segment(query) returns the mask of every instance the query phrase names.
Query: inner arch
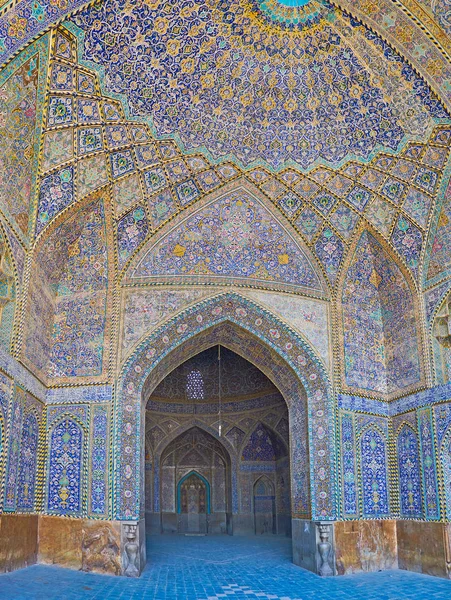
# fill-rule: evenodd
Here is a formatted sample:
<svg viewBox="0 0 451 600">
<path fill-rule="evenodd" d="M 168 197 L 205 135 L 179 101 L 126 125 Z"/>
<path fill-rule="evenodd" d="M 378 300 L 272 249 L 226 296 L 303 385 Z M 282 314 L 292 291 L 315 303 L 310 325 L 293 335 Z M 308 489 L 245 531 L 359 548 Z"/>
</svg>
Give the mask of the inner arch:
<svg viewBox="0 0 451 600">
<path fill-rule="evenodd" d="M 291 535 L 291 523 L 289 411 L 281 392 L 261 370 L 244 358 L 247 348 L 241 344 L 240 355 L 229 348 L 233 343 L 229 328 L 229 339 L 224 334 L 225 328 L 214 328 L 215 336 L 227 345 L 212 345 L 202 350 L 204 343 L 196 344 L 197 353 L 193 355 L 186 346 L 183 355 L 187 358 L 167 374 L 146 398 L 146 465 L 146 526 L 148 533 L 222 534 L 239 535 L 267 534 Z M 273 491 L 265 495 L 256 484 L 263 476 L 267 482 L 266 488 Z"/>
</svg>

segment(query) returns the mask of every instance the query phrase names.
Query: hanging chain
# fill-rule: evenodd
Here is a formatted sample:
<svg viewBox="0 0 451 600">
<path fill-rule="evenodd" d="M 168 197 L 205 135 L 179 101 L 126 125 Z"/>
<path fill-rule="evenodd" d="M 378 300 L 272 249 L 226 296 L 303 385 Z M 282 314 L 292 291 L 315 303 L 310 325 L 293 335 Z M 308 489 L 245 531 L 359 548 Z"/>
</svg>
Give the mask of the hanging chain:
<svg viewBox="0 0 451 600">
<path fill-rule="evenodd" d="M 222 407 L 221 398 L 221 393 L 222 389 L 221 382 L 221 347 L 222 346 L 218 345 L 218 423 L 219 421 L 218 432 L 219 436 L 223 435 L 222 434 L 222 424 L 221 411 Z"/>
</svg>

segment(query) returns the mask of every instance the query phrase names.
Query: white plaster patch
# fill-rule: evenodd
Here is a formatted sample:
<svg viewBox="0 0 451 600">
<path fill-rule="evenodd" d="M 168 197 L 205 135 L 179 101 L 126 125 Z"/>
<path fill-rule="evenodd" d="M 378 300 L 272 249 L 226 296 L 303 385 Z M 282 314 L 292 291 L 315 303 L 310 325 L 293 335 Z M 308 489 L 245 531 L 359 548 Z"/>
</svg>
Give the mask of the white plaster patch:
<svg viewBox="0 0 451 600">
<path fill-rule="evenodd" d="M 159 290 L 146 288 L 128 291 L 125 292 L 123 303 L 123 320 L 121 336 L 121 357 L 125 358 L 141 338 L 151 332 L 162 322 L 178 313 L 184 308 L 211 294 L 211 290 L 199 289 L 191 289 L 179 290 L 167 289 Z"/>
<path fill-rule="evenodd" d="M 283 293 L 250 290 L 245 293 L 250 298 L 267 307 L 275 314 L 281 317 L 283 321 L 305 336 L 314 348 L 323 361 L 328 370 L 331 371 L 331 359 L 329 315 L 329 307 L 327 302 Z"/>
</svg>

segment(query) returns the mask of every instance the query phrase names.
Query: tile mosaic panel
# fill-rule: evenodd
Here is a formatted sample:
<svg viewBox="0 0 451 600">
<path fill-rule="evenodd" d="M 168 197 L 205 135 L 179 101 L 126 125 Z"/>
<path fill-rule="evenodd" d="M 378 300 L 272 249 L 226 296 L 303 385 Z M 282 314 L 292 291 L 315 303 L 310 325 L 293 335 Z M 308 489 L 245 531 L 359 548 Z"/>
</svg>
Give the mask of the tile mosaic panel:
<svg viewBox="0 0 451 600">
<path fill-rule="evenodd" d="M 122 268 L 128 259 L 139 246 L 146 237 L 149 229 L 147 217 L 144 207 L 140 206 L 125 214 L 118 222 L 117 227 L 117 237 L 119 261 L 119 268 Z"/>
<path fill-rule="evenodd" d="M 32 511 L 34 507 L 35 495 L 38 443 L 39 433 L 38 422 L 35 413 L 31 412 L 24 417 L 22 428 L 22 433 L 20 443 L 20 458 L 18 472 L 17 507 L 18 511 Z"/>
<path fill-rule="evenodd" d="M 330 355 L 329 322 L 328 307 L 325 302 L 317 301 L 311 299 L 285 295 L 266 291 L 258 291 L 248 290 L 246 295 L 262 305 L 267 307 L 275 314 L 279 315 L 284 322 L 304 335 L 321 358 L 326 366 L 329 367 L 331 362 Z"/>
<path fill-rule="evenodd" d="M 343 517 L 354 517 L 358 516 L 358 496 L 356 468 L 354 421 L 351 414 L 341 414 L 340 418 L 341 436 L 341 445 L 343 489 Z"/>
<path fill-rule="evenodd" d="M 402 518 L 422 518 L 423 514 L 422 507 L 422 494 L 417 434 L 408 425 L 404 425 L 397 435 L 397 451 L 398 469 L 400 492 L 400 513 Z"/>
<path fill-rule="evenodd" d="M 45 36 L 32 44 L 4 68 L 0 73 L 0 161 L 1 165 L 0 184 L 0 205 L 16 231 L 25 239 L 28 239 L 31 205 L 35 191 L 37 164 L 39 146 L 46 64 L 48 36 Z"/>
<path fill-rule="evenodd" d="M 108 446 L 109 430 L 108 407 L 102 406 L 94 406 L 92 414 L 92 432 L 90 454 L 91 454 L 90 475 L 90 489 L 89 512 L 97 517 L 102 516 L 107 516 L 108 508 L 108 491 L 107 486 L 108 464 Z"/>
<path fill-rule="evenodd" d="M 25 401 L 24 402 L 25 392 L 20 388 L 16 387 L 14 393 L 11 409 L 11 413 L 9 431 L 10 440 L 12 440 L 9 449 L 6 466 L 6 471 L 3 508 L 5 512 L 11 512 L 16 510 L 17 506 L 17 484 L 19 471 L 20 449 L 20 444 L 22 428 L 23 413 Z"/>
<path fill-rule="evenodd" d="M 81 426 L 73 419 L 65 417 L 49 431 L 49 444 L 47 510 L 51 513 L 63 515 L 80 515 L 82 510 L 82 486 L 83 450 L 85 434 Z"/>
<path fill-rule="evenodd" d="M 422 377 L 419 350 L 419 336 L 415 316 L 416 309 L 413 295 L 406 279 L 401 270 L 370 233 L 364 232 L 359 239 L 345 277 L 342 298 L 343 333 L 345 360 L 345 381 L 348 386 L 387 394 L 420 382 Z"/>
<path fill-rule="evenodd" d="M 364 517 L 380 518 L 389 516 L 388 486 L 386 446 L 386 441 L 383 435 L 375 428 L 370 427 L 360 437 L 360 451 L 362 490 L 363 496 L 363 509 L 362 513 Z"/>
<path fill-rule="evenodd" d="M 445 507 L 445 512 L 447 519 L 451 519 L 451 429 L 445 437 L 443 442 L 441 446 L 441 455 L 440 455 L 443 472 L 444 485 Z"/>
<path fill-rule="evenodd" d="M 61 170 L 44 178 L 41 183 L 39 195 L 38 210 L 36 225 L 36 234 L 39 234 L 61 211 L 69 206 L 74 200 L 74 170 L 72 166 L 68 166 Z"/>
<path fill-rule="evenodd" d="M 121 345 L 121 356 L 126 356 L 144 334 L 149 333 L 160 323 L 176 314 L 185 307 L 210 294 L 208 290 L 166 290 L 162 291 L 156 290 L 138 290 L 129 291 L 125 296 Z"/>
<path fill-rule="evenodd" d="M 83 32 L 85 41 L 83 58 L 104 68 L 108 93 L 125 94 L 131 115 L 146 114 L 151 117 L 155 132 L 161 137 L 178 136 L 186 150 L 206 149 L 215 160 L 230 155 L 246 166 L 260 160 L 277 170 L 290 160 L 306 168 L 320 161 L 337 164 L 351 154 L 367 159 L 377 147 L 397 149 L 406 138 L 423 136 L 436 119 L 447 118 L 447 113 L 413 69 L 377 36 L 336 9 L 329 8 L 331 16 L 316 23 L 316 36 L 297 21 L 289 31 L 296 41 L 292 48 L 287 46 L 282 35 L 267 35 L 273 17 L 268 17 L 249 0 L 231 0 L 226 4 L 210 5 L 202 0 L 196 0 L 189 14 L 183 14 L 181 27 L 179 7 L 169 8 L 160 0 L 149 6 L 134 6 L 127 18 L 117 19 L 112 29 L 108 15 L 112 12 L 120 15 L 119 0 L 108 0 L 98 11 L 84 10 L 72 19 Z M 125 58 L 130 44 L 141 47 L 150 25 L 157 20 L 172 43 L 157 44 L 148 52 L 137 52 L 133 59 Z M 365 182 L 376 186 L 381 173 L 369 171 L 365 173 Z M 183 60 L 179 73 L 171 68 L 175 56 L 185 57 L 188 53 L 191 57 Z M 215 42 L 220 30 L 227 42 L 218 49 Z M 255 29 L 265 31 L 258 44 L 250 43 L 255 37 Z M 341 68 L 330 73 L 329 60 L 334 60 Z M 342 86 L 343 74 L 357 85 Z M 322 101 L 317 103 L 315 93 L 320 85 L 322 90 Z M 201 51 L 205 68 L 195 58 Z M 243 65 L 253 65 L 243 78 Z M 403 66 L 387 70 L 387 62 Z M 128 23 L 131 17 L 135 25 L 131 31 Z M 288 120 L 294 124 L 287 132 L 286 124 Z M 169 72 L 172 78 L 170 87 L 166 81 Z M 371 104 L 371 120 L 368 115 L 368 103 Z M 301 61 L 302 69 L 294 68 Z M 327 120 L 324 115 L 335 115 Z"/>
<path fill-rule="evenodd" d="M 48 132 L 45 134 L 42 153 L 42 158 L 41 169 L 43 173 L 72 159 L 74 155 L 73 144 L 73 131 L 70 129 L 63 129 Z"/>
<path fill-rule="evenodd" d="M 440 278 L 448 272 L 451 264 L 449 249 L 451 246 L 451 185 L 449 185 L 446 191 L 441 211 L 439 215 L 431 248 L 430 247 L 429 264 L 426 263 L 427 271 L 427 281 L 433 281 Z"/>
<path fill-rule="evenodd" d="M 78 180 L 77 181 L 77 196 L 80 199 L 101 187 L 108 182 L 108 176 L 106 162 L 106 158 L 104 154 L 98 154 L 93 156 L 85 158 L 77 163 Z"/>
<path fill-rule="evenodd" d="M 417 411 L 418 426 L 420 445 L 420 453 L 425 517 L 425 519 L 440 519 L 440 503 L 438 491 L 436 464 L 436 451 L 433 426 L 433 417 L 431 408 L 424 408 Z"/>
<path fill-rule="evenodd" d="M 196 283 L 202 280 L 219 283 L 226 278 L 258 284 L 287 285 L 291 287 L 301 286 L 307 288 L 321 290 L 320 280 L 305 252 L 259 200 L 244 189 L 238 189 L 208 203 L 177 224 L 147 250 L 139 259 L 131 274 L 132 280 L 145 279 L 149 281 L 156 278 Z"/>
</svg>

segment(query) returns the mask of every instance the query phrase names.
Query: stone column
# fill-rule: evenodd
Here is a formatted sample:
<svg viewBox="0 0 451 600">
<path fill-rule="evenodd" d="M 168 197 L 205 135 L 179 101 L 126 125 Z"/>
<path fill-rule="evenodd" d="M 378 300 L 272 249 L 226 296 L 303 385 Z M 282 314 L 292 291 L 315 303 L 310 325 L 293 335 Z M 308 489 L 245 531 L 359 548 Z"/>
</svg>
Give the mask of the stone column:
<svg viewBox="0 0 451 600">
<path fill-rule="evenodd" d="M 292 530 L 293 560 L 294 564 L 313 572 L 321 576 L 329 576 L 336 575 L 335 564 L 334 539 L 333 530 L 334 526 L 333 522 L 325 521 L 311 521 L 299 519 L 292 519 Z"/>
<path fill-rule="evenodd" d="M 130 577 L 139 577 L 146 564 L 146 549 L 145 522 L 143 518 L 141 521 L 126 521 L 121 523 L 121 545 L 122 567 L 122 575 Z"/>
<path fill-rule="evenodd" d="M 334 558 L 333 537 L 333 523 L 324 521 L 316 523 L 317 531 L 317 571 L 320 576 L 331 576 L 335 574 L 334 564 L 335 562 Z"/>
</svg>

